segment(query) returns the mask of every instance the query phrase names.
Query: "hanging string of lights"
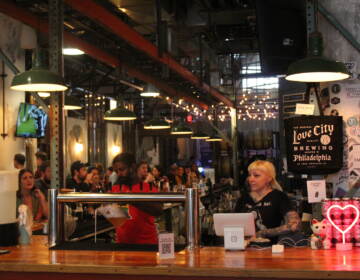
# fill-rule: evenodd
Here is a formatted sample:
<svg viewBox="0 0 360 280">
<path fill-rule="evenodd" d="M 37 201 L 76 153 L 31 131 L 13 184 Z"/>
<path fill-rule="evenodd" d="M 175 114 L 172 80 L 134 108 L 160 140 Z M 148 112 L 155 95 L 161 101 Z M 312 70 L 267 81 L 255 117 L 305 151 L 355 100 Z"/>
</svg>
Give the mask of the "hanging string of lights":
<svg viewBox="0 0 360 280">
<path fill-rule="evenodd" d="M 247 91 L 243 93 L 239 102 L 237 105 L 238 113 L 238 119 L 243 120 L 265 120 L 278 117 L 278 111 L 279 107 L 277 98 L 271 98 L 271 95 L 269 91 L 262 93 L 257 93 L 253 94 L 251 91 Z"/>
</svg>

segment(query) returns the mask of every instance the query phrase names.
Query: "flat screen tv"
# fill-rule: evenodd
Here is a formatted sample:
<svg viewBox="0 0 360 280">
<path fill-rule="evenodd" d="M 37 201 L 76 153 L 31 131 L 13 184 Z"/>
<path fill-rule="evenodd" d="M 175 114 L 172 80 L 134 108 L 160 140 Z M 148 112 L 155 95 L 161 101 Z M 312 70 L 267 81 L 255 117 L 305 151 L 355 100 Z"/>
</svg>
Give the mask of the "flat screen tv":
<svg viewBox="0 0 360 280">
<path fill-rule="evenodd" d="M 48 119 L 48 117 L 46 113 L 36 105 L 25 103 L 20 103 L 19 111 L 17 119 L 16 128 L 16 137 L 40 138 L 45 136 L 46 127 Z"/>
</svg>

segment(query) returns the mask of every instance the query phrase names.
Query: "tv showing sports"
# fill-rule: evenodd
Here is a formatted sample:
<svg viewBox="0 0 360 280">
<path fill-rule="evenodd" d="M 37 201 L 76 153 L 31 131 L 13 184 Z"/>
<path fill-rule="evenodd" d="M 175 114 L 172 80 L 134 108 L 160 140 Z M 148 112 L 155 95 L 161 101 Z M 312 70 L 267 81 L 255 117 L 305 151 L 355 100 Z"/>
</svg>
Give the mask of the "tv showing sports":
<svg viewBox="0 0 360 280">
<path fill-rule="evenodd" d="M 24 103 L 20 103 L 19 111 L 16 126 L 16 137 L 40 138 L 45 136 L 46 128 L 48 117 L 46 113 L 41 109 L 37 106 L 33 104 Z"/>
</svg>

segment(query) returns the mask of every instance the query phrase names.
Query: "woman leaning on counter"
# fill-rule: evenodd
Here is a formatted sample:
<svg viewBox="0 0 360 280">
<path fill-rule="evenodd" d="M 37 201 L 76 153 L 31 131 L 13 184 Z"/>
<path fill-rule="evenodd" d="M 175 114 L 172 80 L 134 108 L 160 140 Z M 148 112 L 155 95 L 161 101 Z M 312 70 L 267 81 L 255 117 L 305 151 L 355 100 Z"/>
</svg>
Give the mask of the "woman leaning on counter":
<svg viewBox="0 0 360 280">
<path fill-rule="evenodd" d="M 257 237 L 263 237 L 270 238 L 272 242 L 276 242 L 279 236 L 298 231 L 300 228 L 301 222 L 298 214 L 291 205 L 290 201 L 286 194 L 282 192 L 282 188 L 276 180 L 276 173 L 274 165 L 271 162 L 263 160 L 257 160 L 250 164 L 248 168 L 249 174 L 247 180 L 251 192 L 244 194 L 237 202 L 235 208 L 235 212 L 254 212 L 257 234 L 256 232 Z"/>
</svg>

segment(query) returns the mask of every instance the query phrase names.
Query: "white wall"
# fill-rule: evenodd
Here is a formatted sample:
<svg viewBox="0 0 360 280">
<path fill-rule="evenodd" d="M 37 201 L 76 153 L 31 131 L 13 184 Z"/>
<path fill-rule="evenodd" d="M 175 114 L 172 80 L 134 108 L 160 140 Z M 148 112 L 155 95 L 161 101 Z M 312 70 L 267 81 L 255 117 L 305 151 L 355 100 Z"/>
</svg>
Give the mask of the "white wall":
<svg viewBox="0 0 360 280">
<path fill-rule="evenodd" d="M 4 131 L 9 135 L 5 138 L 0 136 L 0 170 L 9 170 L 14 169 L 13 164 L 13 160 L 14 154 L 19 153 L 25 154 L 25 144 L 23 138 L 15 138 L 15 126 L 20 102 L 24 102 L 25 93 L 12 91 L 9 88 L 14 75 L 9 68 L 5 65 L 5 72 L 7 76 L 5 79 L 5 89 L 2 88 L 2 78 L 0 78 L 0 134 Z M 20 71 L 24 71 L 24 51 L 20 47 L 21 33 L 23 25 L 17 21 L 14 20 L 5 15 L 0 13 L 0 24 L 1 28 L 0 37 L 0 48 L 6 55 L 13 62 Z M 3 126 L 4 114 L 4 106 L 5 108 L 5 127 Z M 0 61 L 0 73 L 2 73 L 2 61 Z M 3 103 L 3 97 L 5 91 L 5 107 Z"/>
<path fill-rule="evenodd" d="M 335 196 L 342 196 L 351 189 L 354 184 L 360 180 L 360 159 L 359 155 L 360 139 L 360 62 L 359 51 L 352 47 L 348 41 L 323 17 L 319 15 L 319 31 L 322 32 L 324 40 L 324 55 L 329 58 L 347 63 L 352 63 L 353 67 L 350 71 L 354 74 L 352 79 L 340 82 L 331 83 L 328 85 L 329 91 L 329 107 L 325 110 L 325 114 L 329 115 L 335 110 L 339 115 L 343 117 L 344 131 L 344 163 L 342 169 L 338 172 L 327 176 L 326 181 L 333 184 L 333 192 Z M 329 12 L 354 36 L 356 41 L 360 42 L 360 22 L 359 18 L 360 8 L 360 2 L 357 0 L 349 0 L 345 1 L 337 0 L 322 0 L 321 2 L 325 9 Z M 336 83 L 336 87 L 332 86 Z"/>
</svg>

